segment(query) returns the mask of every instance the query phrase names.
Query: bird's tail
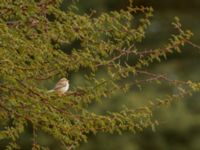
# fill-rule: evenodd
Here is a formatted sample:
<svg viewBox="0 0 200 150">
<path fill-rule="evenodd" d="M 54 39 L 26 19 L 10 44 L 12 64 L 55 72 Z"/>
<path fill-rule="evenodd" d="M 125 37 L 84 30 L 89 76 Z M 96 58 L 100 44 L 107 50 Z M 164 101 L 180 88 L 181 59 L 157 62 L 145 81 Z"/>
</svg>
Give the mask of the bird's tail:
<svg viewBox="0 0 200 150">
<path fill-rule="evenodd" d="M 50 90 L 48 90 L 47 93 L 51 93 L 54 92 L 54 89 Z"/>
</svg>

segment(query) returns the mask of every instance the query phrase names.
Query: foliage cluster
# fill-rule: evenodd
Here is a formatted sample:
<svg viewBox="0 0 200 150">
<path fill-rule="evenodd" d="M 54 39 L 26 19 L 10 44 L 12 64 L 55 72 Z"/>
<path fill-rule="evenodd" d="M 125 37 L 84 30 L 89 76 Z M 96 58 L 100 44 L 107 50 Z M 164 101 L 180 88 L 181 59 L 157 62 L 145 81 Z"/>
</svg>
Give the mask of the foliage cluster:
<svg viewBox="0 0 200 150">
<path fill-rule="evenodd" d="M 161 105 L 170 105 L 172 101 L 180 99 L 195 92 L 200 91 L 200 83 L 195 83 L 191 81 L 179 81 L 168 78 L 165 74 L 149 73 L 148 69 L 152 63 L 167 59 L 167 55 L 172 53 L 181 52 L 181 46 L 188 44 L 195 46 L 190 40 L 192 33 L 188 30 L 182 29 L 181 24 L 178 18 L 172 23 L 177 32 L 170 38 L 168 43 L 161 48 L 144 50 L 138 49 L 137 46 L 145 37 L 146 30 L 150 24 L 150 19 L 153 15 L 153 10 L 151 7 L 133 6 L 132 1 L 126 10 L 114 11 L 96 16 L 94 10 L 89 14 L 80 15 L 78 10 L 74 4 L 68 7 L 66 12 L 60 9 L 61 0 L 2 0 L 0 3 L 0 101 L 0 118 L 1 122 L 0 139 L 9 141 L 5 149 L 20 149 L 20 145 L 17 142 L 21 135 L 29 125 L 32 127 L 32 149 L 48 149 L 39 144 L 37 140 L 37 134 L 42 131 L 57 139 L 62 144 L 63 148 L 74 149 L 82 141 L 87 141 L 87 135 L 91 133 L 95 134 L 99 132 L 111 133 L 116 132 L 120 134 L 126 130 L 134 132 L 142 131 L 144 128 L 151 127 L 154 129 L 159 122 L 153 119 L 153 109 Z M 157 98 L 151 101 L 145 106 L 134 110 L 124 106 L 120 112 L 109 112 L 106 114 L 97 114 L 88 110 L 88 106 L 94 102 L 100 102 L 120 93 L 125 93 L 133 87 L 140 87 L 141 84 L 149 84 L 153 82 L 160 84 L 164 82 L 176 87 L 177 91 L 162 98 Z M 77 87 L 70 91 L 65 95 L 61 97 L 55 94 L 49 94 L 46 89 L 42 88 L 41 82 L 47 82 L 51 79 L 65 76 L 69 77 L 71 73 L 80 71 L 84 70 L 83 80 L 86 81 L 84 85 Z M 101 70 L 106 74 L 102 77 L 97 76 Z M 73 47 L 74 43 L 79 43 L 79 47 Z M 131 83 L 126 79 L 134 78 Z M 67 45 L 67 49 L 63 49 L 63 45 Z"/>
</svg>

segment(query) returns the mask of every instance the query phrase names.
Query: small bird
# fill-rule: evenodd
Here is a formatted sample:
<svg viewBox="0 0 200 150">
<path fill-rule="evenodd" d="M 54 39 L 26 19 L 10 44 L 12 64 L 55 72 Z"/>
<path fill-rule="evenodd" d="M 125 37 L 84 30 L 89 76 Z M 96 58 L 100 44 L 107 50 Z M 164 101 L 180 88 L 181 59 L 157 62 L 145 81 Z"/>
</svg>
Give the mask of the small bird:
<svg viewBox="0 0 200 150">
<path fill-rule="evenodd" d="M 68 91 L 69 87 L 69 80 L 65 79 L 67 78 L 63 78 L 59 80 L 53 89 L 48 91 L 48 93 L 55 92 L 60 95 L 62 95 L 66 93 Z"/>
</svg>

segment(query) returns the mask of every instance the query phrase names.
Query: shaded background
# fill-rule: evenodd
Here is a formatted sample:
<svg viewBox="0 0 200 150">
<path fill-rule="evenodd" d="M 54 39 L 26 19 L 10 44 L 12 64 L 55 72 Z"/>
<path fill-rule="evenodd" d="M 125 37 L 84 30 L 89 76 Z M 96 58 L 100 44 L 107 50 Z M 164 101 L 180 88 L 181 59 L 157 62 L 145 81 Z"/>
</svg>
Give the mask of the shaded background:
<svg viewBox="0 0 200 150">
<path fill-rule="evenodd" d="M 143 132 L 134 134 L 132 133 L 126 132 L 122 135 L 115 134 L 111 135 L 102 133 L 95 135 L 89 135 L 88 143 L 81 143 L 80 147 L 76 150 L 200 150 L 200 101 L 199 103 L 200 94 L 195 94 L 191 97 L 186 97 L 183 101 L 175 103 L 170 108 L 164 107 L 157 111 L 155 116 L 160 123 L 155 132 L 151 129 L 147 129 Z M 144 41 L 138 46 L 142 49 L 149 49 L 159 47 L 166 43 L 168 39 L 173 32 L 173 27 L 171 26 L 174 16 L 178 16 L 181 20 L 183 27 L 191 30 L 194 34 L 193 41 L 200 45 L 200 0 L 162 0 L 135 0 L 133 4 L 137 5 L 152 6 L 155 10 L 151 25 L 147 31 L 147 35 Z M 168 74 L 172 79 L 200 81 L 200 50 L 192 48 L 190 45 L 183 48 L 183 53 L 170 55 L 167 60 L 164 60 L 160 63 L 155 63 L 150 66 L 151 72 Z M 133 88 L 130 93 L 123 95 L 118 95 L 111 100 L 107 100 L 100 104 L 92 104 L 90 107 L 91 110 L 99 113 L 109 110 L 116 111 L 121 109 L 124 104 L 129 106 L 131 108 L 135 108 L 146 104 L 147 100 L 155 98 L 163 95 L 176 89 L 172 88 L 174 87 L 160 86 L 153 84 L 143 86 L 143 90 L 140 92 L 137 88 Z M 101 12 L 124 9 L 128 4 L 128 0 L 79 0 L 78 6 L 82 13 L 89 12 L 93 9 L 97 11 L 97 15 L 101 15 Z M 44 133 L 40 132 L 38 136 L 38 142 L 49 147 L 53 150 L 58 150 L 59 145 L 57 141 L 55 141 Z M 20 141 L 24 147 L 23 150 L 29 150 L 31 143 L 31 130 L 27 129 L 27 132 L 22 135 Z M 70 82 L 71 89 L 81 84 L 82 73 L 70 74 Z M 69 6 L 70 0 L 65 0 L 61 9 L 65 9 Z M 0 141 L 0 150 L 5 145 L 5 141 Z M 49 86 L 52 87 L 56 81 L 52 81 Z"/>
<path fill-rule="evenodd" d="M 80 147 L 76 150 L 200 150 L 200 94 L 195 94 L 191 97 L 186 97 L 183 101 L 175 103 L 170 108 L 163 108 L 156 112 L 156 118 L 161 122 L 154 133 L 150 128 L 141 133 L 134 134 L 128 132 L 122 135 L 112 135 L 100 133 L 96 136 L 92 135 L 89 136 L 88 143 L 82 143 Z M 173 31 L 171 24 L 175 15 L 181 19 L 182 24 L 184 28 L 192 30 L 194 36 L 192 39 L 195 43 L 200 44 L 200 0 L 169 0 L 165 1 L 145 0 L 135 0 L 133 4 L 137 5 L 152 6 L 154 9 L 154 16 L 152 19 L 152 23 L 150 27 L 147 31 L 147 37 L 139 46 L 143 49 L 155 48 L 165 44 Z M 163 60 L 162 63 L 156 63 L 151 66 L 151 72 L 165 73 L 173 79 L 184 80 L 190 79 L 196 81 L 200 81 L 200 50 L 187 46 L 183 48 L 183 53 L 170 55 L 167 60 Z M 107 110 L 119 110 L 124 104 L 134 108 L 146 103 L 145 99 L 150 99 L 167 93 L 167 92 L 175 90 L 173 88 L 151 84 L 144 87 L 142 92 L 134 89 L 131 92 L 125 96 L 121 95 L 109 101 L 106 101 L 101 104 L 93 105 L 91 109 L 98 112 L 103 112 Z M 82 12 L 88 12 L 92 9 L 97 10 L 97 15 L 104 11 L 119 10 L 126 7 L 128 4 L 128 0 L 80 0 L 79 7 Z M 71 80 L 75 82 L 81 78 L 78 74 Z M 63 8 L 67 6 L 66 2 Z"/>
</svg>

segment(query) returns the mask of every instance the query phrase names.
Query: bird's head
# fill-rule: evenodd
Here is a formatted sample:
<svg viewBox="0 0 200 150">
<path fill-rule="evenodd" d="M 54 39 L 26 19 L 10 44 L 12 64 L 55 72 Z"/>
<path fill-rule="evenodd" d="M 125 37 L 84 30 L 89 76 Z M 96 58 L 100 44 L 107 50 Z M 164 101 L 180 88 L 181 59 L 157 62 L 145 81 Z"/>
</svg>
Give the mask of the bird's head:
<svg viewBox="0 0 200 150">
<path fill-rule="evenodd" d="M 69 80 L 65 78 L 60 79 L 61 82 L 65 82 L 69 83 Z"/>
</svg>

